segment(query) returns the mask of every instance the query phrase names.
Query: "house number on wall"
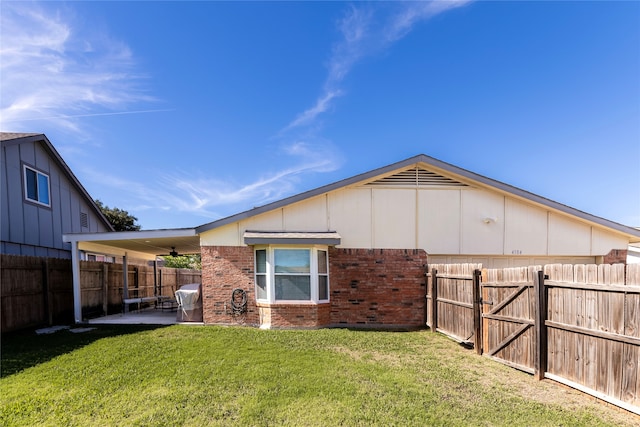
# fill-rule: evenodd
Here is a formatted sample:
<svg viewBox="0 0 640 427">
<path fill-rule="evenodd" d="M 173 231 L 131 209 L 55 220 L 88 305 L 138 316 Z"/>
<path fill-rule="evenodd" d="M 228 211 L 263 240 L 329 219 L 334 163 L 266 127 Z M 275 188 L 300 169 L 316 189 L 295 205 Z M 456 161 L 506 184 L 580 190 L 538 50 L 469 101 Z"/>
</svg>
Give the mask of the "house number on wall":
<svg viewBox="0 0 640 427">
<path fill-rule="evenodd" d="M 520 255 L 522 254 L 522 250 L 521 250 L 515 249 L 517 250 L 512 250 L 512 254 L 515 255 Z"/>
</svg>

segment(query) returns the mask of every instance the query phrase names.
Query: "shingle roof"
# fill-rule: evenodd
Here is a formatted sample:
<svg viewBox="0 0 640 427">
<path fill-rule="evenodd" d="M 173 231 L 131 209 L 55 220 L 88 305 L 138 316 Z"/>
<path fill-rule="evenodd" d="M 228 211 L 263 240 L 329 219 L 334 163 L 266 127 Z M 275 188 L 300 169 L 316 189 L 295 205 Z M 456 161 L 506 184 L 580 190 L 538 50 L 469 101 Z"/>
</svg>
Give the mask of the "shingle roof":
<svg viewBox="0 0 640 427">
<path fill-rule="evenodd" d="M 0 132 L 0 141 L 7 141 L 22 138 L 40 135 L 42 135 L 43 134 L 33 133 L 26 133 L 4 132 Z"/>
</svg>

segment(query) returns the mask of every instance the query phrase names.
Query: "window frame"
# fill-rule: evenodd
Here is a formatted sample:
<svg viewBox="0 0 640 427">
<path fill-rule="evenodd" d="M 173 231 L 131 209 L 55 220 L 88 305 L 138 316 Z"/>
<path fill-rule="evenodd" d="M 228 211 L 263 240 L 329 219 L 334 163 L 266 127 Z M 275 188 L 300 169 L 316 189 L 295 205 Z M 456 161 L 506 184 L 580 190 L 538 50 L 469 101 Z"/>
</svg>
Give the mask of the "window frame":
<svg viewBox="0 0 640 427">
<path fill-rule="evenodd" d="M 51 207 L 51 195 L 50 176 L 47 174 L 33 167 L 23 163 L 23 179 L 24 197 L 26 201 L 47 207 Z M 35 187 L 36 199 L 31 198 L 29 194 L 29 185 L 28 172 L 31 172 L 35 174 Z M 47 201 L 43 202 L 41 199 L 41 177 L 46 179 L 46 195 Z"/>
<path fill-rule="evenodd" d="M 271 245 L 258 245 L 254 246 L 254 281 L 256 300 L 258 302 L 273 304 L 311 304 L 328 303 L 330 299 L 329 251 L 328 246 L 320 245 L 282 245 L 275 244 Z M 309 250 L 309 257 L 310 271 L 308 275 L 310 279 L 310 298 L 302 300 L 282 299 L 276 299 L 275 280 L 276 275 L 307 276 L 306 274 L 296 273 L 275 273 L 275 252 L 279 250 Z M 326 276 L 327 288 L 327 295 L 326 299 L 319 299 L 319 276 Z M 318 251 L 324 251 L 326 254 L 326 272 L 319 273 L 318 264 Z M 264 272 L 259 271 L 257 251 L 265 251 L 266 259 L 266 267 Z M 259 298 L 258 276 L 263 276 L 266 284 L 266 298 Z"/>
</svg>

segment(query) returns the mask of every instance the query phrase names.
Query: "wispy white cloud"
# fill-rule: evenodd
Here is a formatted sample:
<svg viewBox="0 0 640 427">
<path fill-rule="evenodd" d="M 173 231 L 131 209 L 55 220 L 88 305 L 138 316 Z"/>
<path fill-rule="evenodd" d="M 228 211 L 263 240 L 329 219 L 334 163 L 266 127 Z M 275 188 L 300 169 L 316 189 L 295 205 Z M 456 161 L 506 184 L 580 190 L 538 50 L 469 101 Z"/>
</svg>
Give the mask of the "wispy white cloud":
<svg viewBox="0 0 640 427">
<path fill-rule="evenodd" d="M 357 3 L 349 7 L 337 24 L 339 38 L 332 48 L 327 64 L 327 74 L 319 95 L 310 107 L 298 114 L 277 136 L 281 168 L 267 171 L 252 182 L 242 183 L 211 176 L 210 172 L 188 171 L 157 175 L 154 189 L 130 176 L 110 176 L 102 169 L 99 174 L 89 169 L 82 171 L 83 177 L 117 194 L 118 205 L 134 214 L 148 210 L 182 212 L 213 220 L 238 207 L 244 209 L 248 201 L 253 206 L 259 206 L 287 196 L 296 191 L 302 177 L 309 174 L 331 172 L 340 167 L 343 161 L 340 150 L 321 136 L 321 118 L 335 109 L 336 100 L 346 95 L 342 83 L 363 58 L 382 53 L 408 34 L 419 23 L 446 10 L 461 6 L 467 1 L 440 1 L 427 2 L 389 3 Z M 4 2 L 2 6 L 0 60 L 0 83 L 3 89 L 0 104 L 0 129 L 16 131 L 31 131 L 35 120 L 47 120 L 59 127 L 80 134 L 84 133 L 80 118 L 99 115 L 126 114 L 160 111 L 132 107 L 155 100 L 140 87 L 146 77 L 140 73 L 133 54 L 128 46 L 104 33 L 77 25 L 72 9 L 58 10 L 60 3 L 34 3 Z"/>
<path fill-rule="evenodd" d="M 301 171 L 320 171 L 327 172 L 335 170 L 341 166 L 342 159 L 338 149 L 332 144 L 321 137 L 322 117 L 329 112 L 333 111 L 336 100 L 345 95 L 343 84 L 350 72 L 365 58 L 384 53 L 413 30 L 416 26 L 434 16 L 470 2 L 470 0 L 434 0 L 432 1 L 404 2 L 356 3 L 347 7 L 344 14 L 335 24 L 340 37 L 332 47 L 327 65 L 327 74 L 319 95 L 313 105 L 299 114 L 278 133 L 277 137 L 281 143 L 281 150 L 288 154 L 304 151 L 304 167 L 289 169 L 273 176 L 279 185 Z M 270 179 L 249 187 L 244 190 L 264 189 L 269 187 Z M 250 194 L 249 191 L 239 191 L 238 194 Z M 263 196 L 271 195 L 266 191 Z M 257 196 L 251 192 L 251 197 Z"/>
<path fill-rule="evenodd" d="M 315 105 L 303 112 L 286 127 L 280 134 L 284 133 L 290 129 L 313 124 L 316 118 L 321 114 L 326 112 L 330 107 L 333 100 L 343 94 L 338 90 L 333 90 L 331 91 L 327 91 L 316 101 Z"/>
<path fill-rule="evenodd" d="M 164 193 L 160 196 L 161 200 L 171 201 L 170 205 L 175 206 L 183 210 L 215 218 L 220 210 L 231 207 L 240 206 L 247 201 L 251 201 L 253 206 L 259 206 L 285 197 L 293 192 L 302 174 L 333 171 L 342 161 L 335 150 L 326 147 L 331 145 L 323 145 L 321 149 L 317 144 L 310 144 L 300 141 L 286 148 L 282 153 L 291 159 L 289 167 L 263 175 L 253 182 L 242 184 L 208 177 L 196 176 L 187 172 L 167 174 L 162 179 Z"/>
<path fill-rule="evenodd" d="M 468 3 L 470 0 L 436 0 L 432 1 L 380 3 L 358 3 L 348 6 L 344 14 L 335 24 L 340 37 L 332 48 L 327 65 L 327 74 L 319 95 L 313 105 L 299 114 L 279 132 L 276 137 L 280 142 L 281 153 L 298 157 L 298 165 L 273 174 L 252 184 L 221 193 L 217 190 L 200 199 L 196 195 L 200 188 L 216 188 L 215 183 L 199 185 L 195 188 L 184 188 L 186 194 L 193 194 L 192 200 L 207 201 L 215 200 L 219 203 L 244 199 L 258 200 L 266 202 L 287 193 L 294 185 L 296 175 L 307 172 L 329 172 L 338 169 L 342 163 L 342 157 L 339 150 L 329 141 L 321 137 L 322 117 L 329 112 L 333 111 L 336 100 L 346 95 L 342 85 L 349 74 L 363 58 L 383 53 L 408 34 L 420 23 L 436 15 Z M 230 188 L 222 186 L 218 188 Z"/>
<path fill-rule="evenodd" d="M 29 130 L 35 120 L 47 121 L 60 128 L 80 134 L 83 130 L 78 119 L 95 113 L 112 112 L 117 109 L 127 109 L 135 103 L 154 100 L 140 88 L 140 82 L 145 79 L 136 70 L 136 64 L 132 53 L 127 45 L 97 31 L 86 29 L 74 22 L 72 9 L 56 9 L 61 5 L 52 3 L 42 4 L 30 2 L 3 2 L 0 20 L 0 33 L 2 40 L 0 51 L 2 98 L 0 102 L 0 127 L 4 130 Z"/>
<path fill-rule="evenodd" d="M 406 3 L 404 7 L 395 15 L 390 20 L 385 27 L 383 33 L 384 37 L 383 39 L 386 43 L 390 44 L 403 38 L 413 29 L 415 25 L 436 15 L 465 5 L 474 0 L 436 0 L 434 1 L 422 1 Z"/>
<path fill-rule="evenodd" d="M 176 172 L 156 174 L 154 188 L 135 179 L 87 168 L 82 170 L 83 177 L 91 181 L 100 182 L 103 187 L 111 189 L 132 214 L 149 210 L 192 214 L 201 217 L 207 221 L 217 219 L 239 209 L 246 209 L 246 204 L 249 200 L 252 206 L 260 206 L 290 195 L 294 192 L 302 176 L 309 173 L 328 172 L 334 170 L 342 161 L 328 143 L 322 149 L 314 144 L 299 141 L 283 149 L 282 154 L 288 156 L 290 167 L 264 174 L 252 182 L 242 183 L 231 179 L 227 180 L 197 171 L 180 170 Z"/>
<path fill-rule="evenodd" d="M 344 95 L 341 84 L 358 62 L 367 57 L 382 53 L 411 32 L 418 24 L 446 11 L 463 6 L 473 0 L 433 0 L 429 1 L 355 4 L 350 6 L 336 25 L 341 36 L 334 46 L 327 65 L 328 72 L 320 95 L 314 105 L 300 114 L 282 130 L 281 134 L 297 128 L 315 126 L 321 115 L 332 108 L 332 103 L 339 97 Z"/>
</svg>

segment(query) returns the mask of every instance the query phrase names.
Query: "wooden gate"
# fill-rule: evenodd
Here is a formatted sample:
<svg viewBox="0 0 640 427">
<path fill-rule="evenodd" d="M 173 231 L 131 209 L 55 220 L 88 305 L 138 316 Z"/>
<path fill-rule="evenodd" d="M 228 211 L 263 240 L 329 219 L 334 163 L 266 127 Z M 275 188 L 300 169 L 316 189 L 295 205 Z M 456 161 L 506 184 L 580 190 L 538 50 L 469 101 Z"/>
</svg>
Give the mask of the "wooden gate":
<svg viewBox="0 0 640 427">
<path fill-rule="evenodd" d="M 477 353 L 481 355 L 480 292 L 480 265 L 470 264 L 460 264 L 444 265 L 430 265 L 431 269 L 427 276 L 427 324 L 431 329 L 445 334 L 460 342 L 467 344 L 473 344 Z"/>
<path fill-rule="evenodd" d="M 534 277 L 541 266 L 494 270 L 484 270 L 484 275 L 481 286 L 482 300 L 482 345 L 484 354 L 500 362 L 530 373 L 534 373 L 535 355 L 535 330 L 534 326 L 536 311 L 536 301 L 534 291 Z"/>
</svg>

